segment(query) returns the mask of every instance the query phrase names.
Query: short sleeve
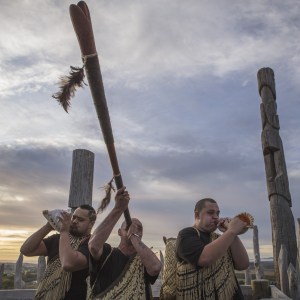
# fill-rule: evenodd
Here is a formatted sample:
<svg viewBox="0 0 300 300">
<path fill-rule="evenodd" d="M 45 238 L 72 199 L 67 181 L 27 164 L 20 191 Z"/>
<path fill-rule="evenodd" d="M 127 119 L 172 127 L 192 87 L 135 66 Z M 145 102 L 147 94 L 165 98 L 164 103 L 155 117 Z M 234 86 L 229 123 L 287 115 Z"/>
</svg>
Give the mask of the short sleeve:
<svg viewBox="0 0 300 300">
<path fill-rule="evenodd" d="M 90 278 L 91 286 L 93 286 L 97 276 L 98 272 L 99 272 L 102 265 L 106 258 L 109 254 L 111 251 L 111 247 L 110 245 L 105 243 L 103 246 L 103 252 L 99 260 L 95 260 L 91 254 L 89 252 L 89 266 Z"/>
<path fill-rule="evenodd" d="M 60 235 L 58 234 L 54 234 L 48 237 L 43 239 L 43 241 L 46 247 L 47 251 L 47 255 L 49 259 L 51 259 L 57 255 L 58 255 L 59 247 L 59 241 Z"/>
<path fill-rule="evenodd" d="M 176 243 L 176 256 L 178 261 L 180 262 L 184 261 L 196 267 L 197 267 L 198 261 L 201 254 L 205 245 L 205 244 L 199 236 L 197 232 L 194 228 L 190 227 L 189 227 L 180 231 L 177 238 Z"/>
</svg>

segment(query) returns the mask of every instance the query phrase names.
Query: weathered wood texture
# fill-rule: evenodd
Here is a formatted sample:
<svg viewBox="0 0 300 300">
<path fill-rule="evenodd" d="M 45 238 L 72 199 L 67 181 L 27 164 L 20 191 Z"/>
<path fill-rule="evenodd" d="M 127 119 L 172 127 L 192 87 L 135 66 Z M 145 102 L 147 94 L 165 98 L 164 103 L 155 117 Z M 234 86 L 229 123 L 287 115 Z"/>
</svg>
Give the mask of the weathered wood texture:
<svg viewBox="0 0 300 300">
<path fill-rule="evenodd" d="M 92 205 L 93 178 L 94 172 L 94 153 L 90 151 L 83 149 L 77 149 L 73 151 L 72 171 L 70 187 L 69 198 L 69 202 L 68 207 L 75 208 L 81 205 L 86 204 Z"/>
<path fill-rule="evenodd" d="M 298 278 L 297 273 L 295 267 L 291 264 L 290 264 L 287 271 L 289 288 L 289 294 L 292 299 L 300 299 L 300 295 L 298 293 Z"/>
<path fill-rule="evenodd" d="M 24 254 L 20 253 L 19 257 L 15 265 L 15 269 L 14 284 L 14 289 L 21 289 L 23 288 L 22 283 L 22 271 L 23 259 L 23 255 Z"/>
<path fill-rule="evenodd" d="M 260 280 L 252 280 L 251 283 L 252 291 L 254 300 L 264 298 L 269 298 L 271 294 L 269 283 L 269 281 L 267 280 L 262 279 Z"/>
<path fill-rule="evenodd" d="M 273 249 L 274 265 L 276 281 L 277 286 L 280 287 L 280 280 L 278 266 L 278 258 L 281 245 L 285 245 L 287 252 L 287 262 L 296 265 L 297 253 L 297 245 L 294 218 L 291 209 L 292 203 L 290 193 L 287 173 L 282 142 L 279 133 L 280 126 L 277 111 L 275 83 L 273 70 L 269 68 L 264 68 L 259 70 L 257 75 L 259 92 L 262 102 L 260 106 L 262 123 L 262 129 L 261 140 L 265 166 L 268 195 L 270 203 L 270 214 L 272 229 L 272 237 Z"/>
<path fill-rule="evenodd" d="M 287 254 L 287 250 L 285 245 L 282 245 L 279 255 L 278 260 L 278 264 L 280 279 L 280 283 L 281 291 L 288 296 L 289 296 L 289 286 L 287 273 L 288 265 Z"/>
<path fill-rule="evenodd" d="M 245 285 L 251 285 L 251 272 L 250 265 L 245 271 Z"/>
<path fill-rule="evenodd" d="M 37 282 L 39 283 L 43 275 L 46 268 L 46 260 L 44 256 L 39 256 L 38 260 L 37 273 Z"/>
<path fill-rule="evenodd" d="M 161 278 L 163 278 L 164 263 L 164 257 L 162 252 L 160 249 L 159 253 L 160 255 L 160 259 L 162 266 L 160 274 Z"/>
<path fill-rule="evenodd" d="M 254 225 L 253 230 L 253 239 L 254 257 L 254 265 L 255 267 L 256 279 L 263 279 L 264 277 L 264 273 L 263 268 L 261 264 L 260 258 L 259 241 L 258 233 L 258 229 L 256 225 Z"/>
</svg>

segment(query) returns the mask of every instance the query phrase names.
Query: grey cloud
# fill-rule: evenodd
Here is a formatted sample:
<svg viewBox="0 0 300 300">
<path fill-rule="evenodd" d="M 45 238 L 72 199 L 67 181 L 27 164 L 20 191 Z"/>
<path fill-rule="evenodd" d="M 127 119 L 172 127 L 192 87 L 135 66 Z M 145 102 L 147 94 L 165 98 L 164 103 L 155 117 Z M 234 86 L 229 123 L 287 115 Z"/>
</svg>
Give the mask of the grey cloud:
<svg viewBox="0 0 300 300">
<path fill-rule="evenodd" d="M 160 241 L 162 234 L 173 235 L 183 226 L 189 226 L 193 220 L 192 210 L 196 200 L 209 195 L 219 201 L 222 213 L 229 216 L 242 210 L 253 213 L 259 227 L 262 241 L 272 243 L 264 165 L 260 142 L 261 124 L 259 108 L 260 100 L 257 89 L 256 74 L 259 68 L 270 65 L 275 72 L 278 112 L 290 181 L 295 217 L 299 210 L 299 150 L 298 136 L 299 74 L 297 70 L 299 55 L 297 50 L 299 25 L 293 0 L 268 6 L 267 2 L 255 1 L 246 5 L 234 0 L 230 3 L 189 1 L 189 5 L 177 1 L 123 2 L 89 1 L 119 163 L 125 184 L 133 196 L 130 205 L 133 214 L 139 216 L 144 220 L 149 236 Z M 96 207 L 102 196 L 101 187 L 111 178 L 112 172 L 99 124 L 88 87 L 77 92 L 68 115 L 51 97 L 57 89 L 57 79 L 68 72 L 69 65 L 81 64 L 79 47 L 68 15 L 68 4 L 58 1 L 36 1 L 34 7 L 28 2 L 4 1 L 2 7 L 3 17 L 0 22 L 4 34 L 5 46 L 0 52 L 1 66 L 6 76 L 0 79 L 1 93 L 0 194 L 1 224 L 19 227 L 39 227 L 44 220 L 40 210 L 60 207 L 67 204 L 70 180 L 72 149 L 84 148 L 95 152 L 94 203 Z M 251 239 L 251 234 L 247 233 L 245 240 Z"/>
</svg>

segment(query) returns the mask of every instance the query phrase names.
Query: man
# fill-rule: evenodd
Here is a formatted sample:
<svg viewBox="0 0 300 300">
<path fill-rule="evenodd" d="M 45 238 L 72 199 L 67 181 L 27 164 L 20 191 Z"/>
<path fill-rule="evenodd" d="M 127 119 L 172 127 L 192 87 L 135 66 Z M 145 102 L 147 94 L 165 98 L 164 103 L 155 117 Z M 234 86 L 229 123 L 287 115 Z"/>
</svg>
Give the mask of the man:
<svg viewBox="0 0 300 300">
<path fill-rule="evenodd" d="M 112 299 L 116 300 L 147 299 L 151 299 L 151 289 L 150 284 L 153 284 L 157 278 L 161 269 L 161 263 L 154 253 L 142 242 L 143 228 L 141 222 L 137 219 L 132 218 L 132 223 L 128 229 L 124 221 L 118 231 L 121 240 L 117 248 L 113 248 L 109 244 L 105 243 L 112 231 L 115 225 L 123 213 L 127 208 L 130 197 L 124 186 L 117 191 L 115 199 L 115 206 L 101 224 L 95 230 L 89 242 L 90 258 L 90 276 L 92 291 L 94 299 Z"/>
<path fill-rule="evenodd" d="M 194 213 L 195 221 L 193 227 L 185 228 L 179 232 L 176 245 L 177 267 L 177 299 L 192 299 L 219 300 L 244 299 L 233 269 L 240 270 L 248 269 L 249 261 L 248 255 L 243 245 L 238 236 L 243 230 L 247 224 L 236 217 L 231 220 L 218 218 L 220 211 L 218 205 L 214 199 L 206 198 L 197 202 Z M 213 232 L 218 228 L 224 233 L 220 235 Z"/>
<path fill-rule="evenodd" d="M 72 216 L 66 212 L 62 213 L 60 218 L 61 226 L 60 234 L 55 234 L 46 238 L 44 237 L 54 229 L 48 222 L 25 241 L 20 250 L 25 256 L 48 256 L 48 260 L 46 269 L 42 279 L 39 283 L 35 299 L 52 300 L 58 300 L 62 299 L 67 300 L 85 300 L 87 291 L 86 279 L 88 275 L 88 260 L 89 256 L 88 245 L 88 241 L 91 231 L 96 219 L 96 213 L 93 207 L 89 205 L 82 205 L 74 211 Z"/>
</svg>

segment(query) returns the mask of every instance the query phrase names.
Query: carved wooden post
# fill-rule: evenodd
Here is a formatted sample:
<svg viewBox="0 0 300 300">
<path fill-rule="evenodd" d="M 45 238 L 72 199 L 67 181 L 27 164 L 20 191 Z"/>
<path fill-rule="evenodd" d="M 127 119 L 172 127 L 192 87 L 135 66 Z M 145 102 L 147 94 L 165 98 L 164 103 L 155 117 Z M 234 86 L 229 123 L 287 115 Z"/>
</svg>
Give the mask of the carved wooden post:
<svg viewBox="0 0 300 300">
<path fill-rule="evenodd" d="M 289 296 L 289 287 L 287 271 L 288 267 L 287 257 L 287 253 L 286 246 L 284 245 L 282 245 L 279 255 L 278 260 L 278 265 L 280 277 L 280 281 L 281 291 L 285 294 Z"/>
<path fill-rule="evenodd" d="M 22 289 L 22 269 L 23 259 L 23 255 L 24 254 L 20 253 L 19 257 L 15 265 L 15 269 L 14 284 L 14 289 Z"/>
<path fill-rule="evenodd" d="M 297 273 L 295 267 L 291 264 L 290 264 L 287 271 L 288 277 L 289 290 L 289 294 L 292 299 L 300 299 L 298 296 L 297 298 L 298 292 L 298 278 Z"/>
<path fill-rule="evenodd" d="M 39 283 L 43 275 L 46 268 L 46 261 L 44 256 L 39 256 L 38 260 L 37 273 L 37 283 Z"/>
<path fill-rule="evenodd" d="M 291 263 L 295 266 L 297 257 L 297 245 L 294 218 L 290 208 L 292 204 L 284 155 L 282 142 L 279 133 L 280 126 L 277 111 L 275 83 L 273 70 L 269 68 L 264 68 L 259 70 L 257 75 L 258 81 L 259 92 L 262 102 L 260 106 L 262 123 L 262 136 L 261 134 L 262 149 L 264 157 L 268 195 L 270 203 L 270 213 L 272 228 L 272 234 L 273 250 L 275 274 L 277 286 L 280 287 L 280 282 L 278 266 L 278 258 L 281 245 L 285 245 L 287 252 L 287 256 L 288 264 Z"/>
<path fill-rule="evenodd" d="M 92 205 L 93 176 L 94 170 L 94 153 L 90 151 L 82 149 L 77 149 L 73 151 L 72 171 L 70 187 L 69 200 L 69 207 L 75 208 L 81 205 L 86 204 Z"/>
<path fill-rule="evenodd" d="M 258 229 L 256 225 L 254 225 L 253 230 L 253 239 L 254 257 L 254 263 L 256 275 L 256 279 L 262 279 L 264 278 L 264 274 L 262 266 L 260 260 L 259 240 L 258 235 Z"/>
<path fill-rule="evenodd" d="M 4 264 L 1 264 L 0 267 L 0 291 L 2 288 L 3 282 L 4 268 Z"/>
</svg>

